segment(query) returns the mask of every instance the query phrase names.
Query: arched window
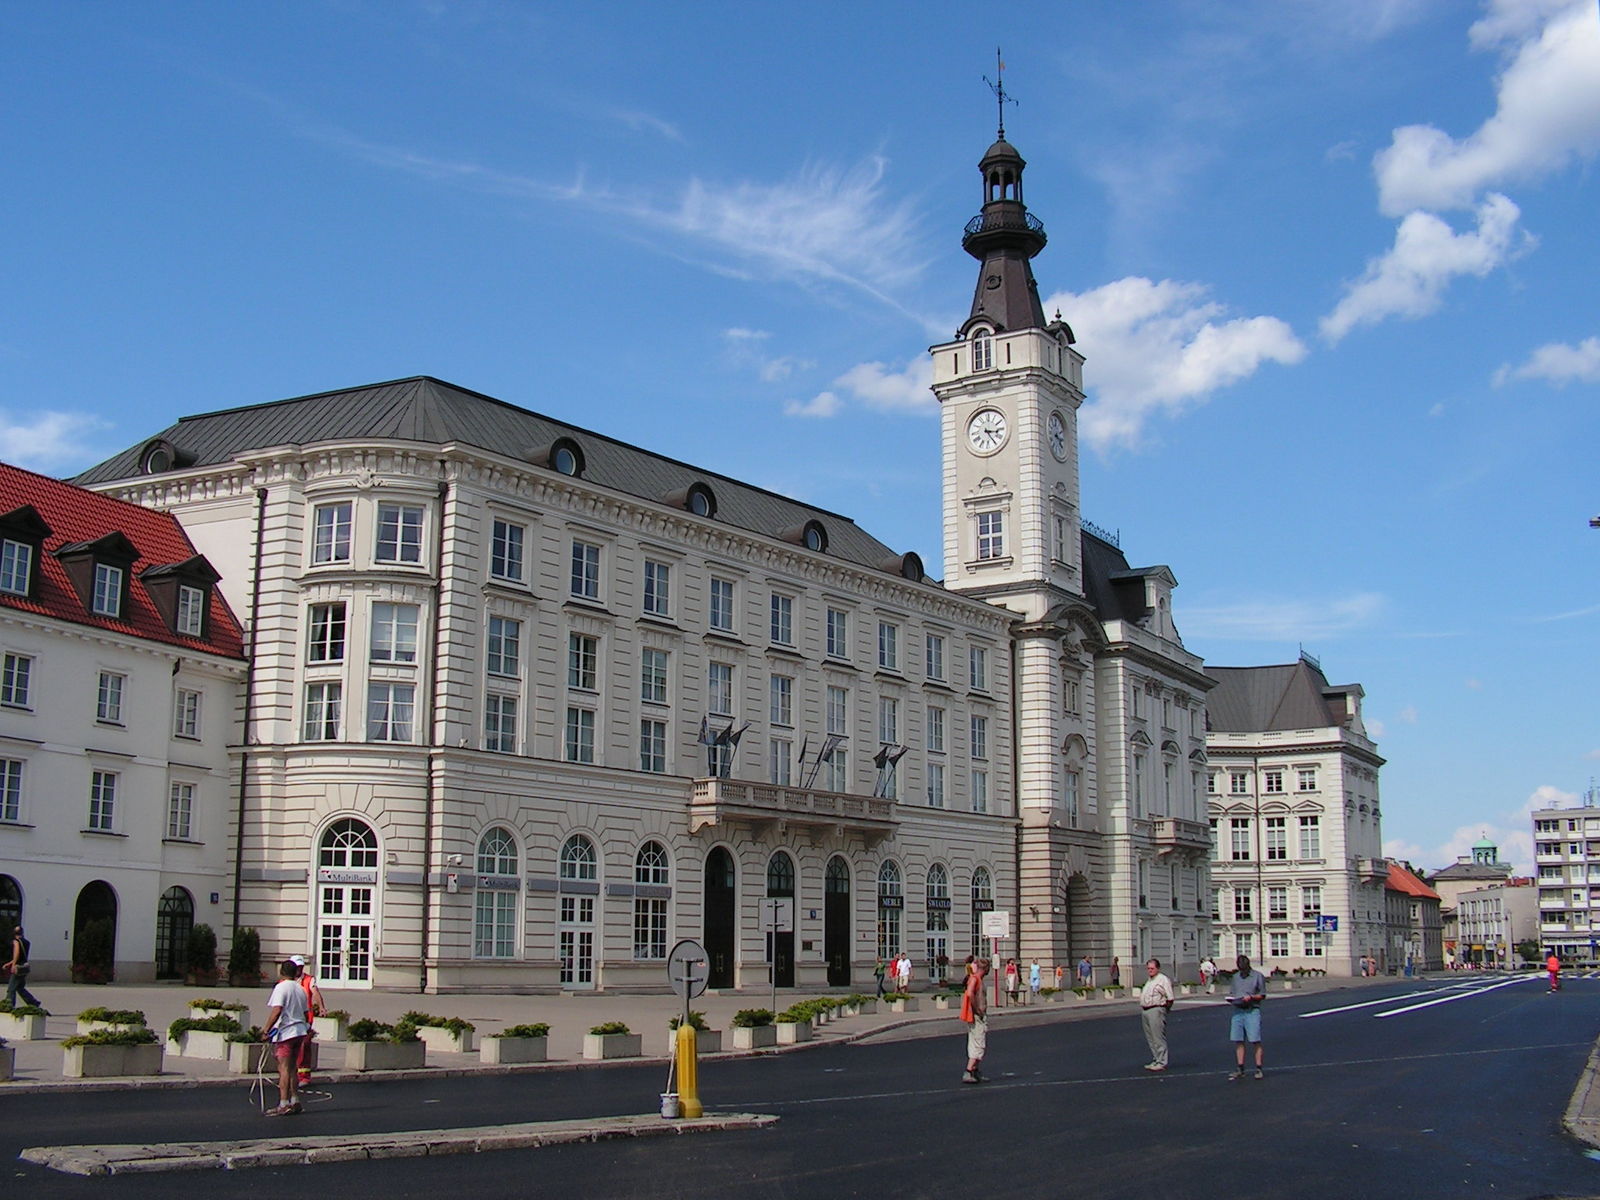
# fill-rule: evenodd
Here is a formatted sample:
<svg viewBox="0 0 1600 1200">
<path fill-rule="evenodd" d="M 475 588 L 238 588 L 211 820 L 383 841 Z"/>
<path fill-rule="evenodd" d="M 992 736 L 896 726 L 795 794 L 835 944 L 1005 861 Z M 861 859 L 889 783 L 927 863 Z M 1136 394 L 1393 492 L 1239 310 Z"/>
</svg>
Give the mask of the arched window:
<svg viewBox="0 0 1600 1200">
<path fill-rule="evenodd" d="M 362 821 L 347 818 L 336 822 L 326 831 L 321 840 L 319 856 L 319 867 L 335 869 L 375 869 L 378 864 L 377 840 L 372 828 Z"/>
<path fill-rule="evenodd" d="M 849 895 L 851 880 L 849 866 L 843 858 L 836 856 L 829 860 L 825 874 L 825 892 L 830 894 Z"/>
<path fill-rule="evenodd" d="M 943 864 L 935 863 L 929 867 L 925 890 L 926 912 L 926 946 L 930 975 L 941 980 L 949 963 L 950 893 L 948 873 Z"/>
<path fill-rule="evenodd" d="M 903 949 L 902 937 L 903 889 L 900 868 L 892 861 L 885 861 L 880 868 L 877 881 L 878 889 L 877 950 L 878 957 L 887 958 Z"/>
<path fill-rule="evenodd" d="M 986 940 L 982 934 L 982 914 L 992 910 L 994 905 L 992 880 L 989 870 L 982 865 L 974 870 L 970 889 L 971 905 L 971 952 L 976 958 L 987 954 Z"/>
<path fill-rule="evenodd" d="M 667 954 L 669 885 L 669 859 L 665 849 L 658 841 L 648 841 L 639 849 L 635 864 L 634 937 L 634 959 L 654 960 L 665 959 Z"/>
<path fill-rule="evenodd" d="M 793 861 L 786 852 L 778 851 L 773 854 L 769 861 L 767 871 L 767 896 L 772 897 L 792 897 L 795 893 L 795 870 Z"/>
<path fill-rule="evenodd" d="M 564 987 L 586 989 L 595 986 L 595 944 L 597 880 L 597 858 L 593 843 L 585 835 L 573 834 L 565 841 L 560 852 L 558 866 L 559 883 L 558 956 L 560 962 L 559 981 Z"/>
<path fill-rule="evenodd" d="M 477 882 L 474 903 L 473 954 L 479 958 L 511 958 L 515 956 L 518 901 L 520 893 L 519 852 L 514 837 L 506 828 L 495 826 L 485 831 L 478 844 L 476 858 Z"/>
<path fill-rule="evenodd" d="M 183 887 L 173 886 L 165 891 L 159 900 L 156 929 L 156 974 L 158 979 L 181 978 L 190 965 L 188 961 L 188 937 L 194 926 L 194 903 L 191 894 Z M 214 967 L 214 963 L 196 963 L 195 968 L 209 970 Z"/>
<path fill-rule="evenodd" d="M 559 863 L 559 878 L 563 880 L 574 880 L 591 881 L 597 879 L 597 861 L 594 846 L 585 836 L 576 834 L 569 837 L 562 846 Z"/>
<path fill-rule="evenodd" d="M 993 345 L 992 334 L 989 329 L 981 327 L 973 331 L 972 340 L 972 364 L 974 372 L 991 369 L 993 365 Z"/>
</svg>

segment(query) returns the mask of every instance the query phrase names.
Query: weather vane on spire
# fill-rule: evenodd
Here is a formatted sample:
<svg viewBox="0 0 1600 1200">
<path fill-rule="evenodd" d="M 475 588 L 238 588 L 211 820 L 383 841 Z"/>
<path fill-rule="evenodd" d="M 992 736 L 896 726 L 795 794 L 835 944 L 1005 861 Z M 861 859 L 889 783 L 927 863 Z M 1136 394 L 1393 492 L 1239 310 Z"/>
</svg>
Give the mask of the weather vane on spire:
<svg viewBox="0 0 1600 1200">
<path fill-rule="evenodd" d="M 1001 54 L 1001 50 L 998 46 L 996 51 L 997 67 L 997 73 L 995 81 L 990 81 L 987 76 L 982 77 L 994 93 L 997 99 L 998 119 L 998 139 L 1003 141 L 1005 137 L 1004 122 L 1004 103 L 1009 102 L 1015 104 L 1019 103 L 1014 99 L 1006 94 L 1003 83 L 1003 74 L 1005 65 Z"/>
</svg>

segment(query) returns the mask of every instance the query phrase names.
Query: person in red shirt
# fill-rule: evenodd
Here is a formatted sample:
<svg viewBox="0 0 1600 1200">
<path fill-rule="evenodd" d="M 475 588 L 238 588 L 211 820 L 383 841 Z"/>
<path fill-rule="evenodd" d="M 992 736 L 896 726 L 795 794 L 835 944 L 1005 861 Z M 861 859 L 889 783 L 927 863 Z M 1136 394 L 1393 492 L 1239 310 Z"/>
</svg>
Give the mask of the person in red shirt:
<svg viewBox="0 0 1600 1200">
<path fill-rule="evenodd" d="M 313 1018 L 323 1015 L 326 1010 L 321 993 L 314 980 L 306 956 L 294 955 L 289 959 L 302 969 L 297 981 L 305 993 L 308 1014 Z M 303 1085 L 309 1082 L 313 1069 L 317 1066 L 318 1054 L 315 1039 L 314 1025 L 310 1032 L 303 1040 L 297 1065 L 298 1083 Z"/>
<path fill-rule="evenodd" d="M 1560 986 L 1559 980 L 1560 960 L 1553 951 L 1547 959 L 1546 964 L 1549 980 L 1549 991 L 1553 993 L 1558 990 Z"/>
</svg>

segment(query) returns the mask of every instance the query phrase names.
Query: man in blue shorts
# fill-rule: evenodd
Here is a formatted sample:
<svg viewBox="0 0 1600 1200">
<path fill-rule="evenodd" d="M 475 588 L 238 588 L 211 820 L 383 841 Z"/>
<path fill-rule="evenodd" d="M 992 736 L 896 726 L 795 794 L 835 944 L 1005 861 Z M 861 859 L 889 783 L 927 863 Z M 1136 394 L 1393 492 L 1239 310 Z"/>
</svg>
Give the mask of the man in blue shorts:
<svg viewBox="0 0 1600 1200">
<path fill-rule="evenodd" d="M 1253 970 L 1249 958 L 1240 954 L 1237 959 L 1237 971 L 1231 982 L 1227 1000 L 1232 1007 L 1230 1037 L 1235 1047 L 1236 1069 L 1229 1077 L 1232 1082 L 1243 1078 L 1245 1072 L 1246 1042 L 1253 1043 L 1255 1048 L 1255 1079 L 1264 1079 L 1261 1034 L 1261 1004 L 1267 992 L 1265 977 L 1257 970 Z"/>
</svg>

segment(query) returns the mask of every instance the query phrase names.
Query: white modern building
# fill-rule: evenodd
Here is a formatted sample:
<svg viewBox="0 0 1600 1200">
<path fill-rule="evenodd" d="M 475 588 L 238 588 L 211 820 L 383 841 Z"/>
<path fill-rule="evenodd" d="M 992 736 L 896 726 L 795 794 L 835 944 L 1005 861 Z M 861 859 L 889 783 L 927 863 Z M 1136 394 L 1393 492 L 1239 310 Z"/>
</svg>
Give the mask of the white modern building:
<svg viewBox="0 0 1600 1200">
<path fill-rule="evenodd" d="M 245 672 L 239 627 L 217 588 L 217 575 L 173 518 L 0 463 L 0 927 L 23 923 L 31 940 L 35 980 L 83 979 L 137 982 L 182 975 L 189 931 L 197 922 L 212 925 L 224 945 L 231 925 L 232 839 L 230 748 L 237 740 L 237 708 Z"/>
<path fill-rule="evenodd" d="M 1532 878 L 1519 877 L 1497 884 L 1462 891 L 1457 897 L 1456 914 L 1461 960 L 1496 966 L 1517 968 L 1523 961 L 1516 948 L 1526 942 L 1540 943 L 1539 889 Z"/>
<path fill-rule="evenodd" d="M 1361 957 L 1383 955 L 1388 941 L 1385 888 L 1390 866 L 1382 854 L 1379 772 L 1383 762 L 1362 721 L 1360 684 L 1329 685 L 1318 662 L 1304 654 L 1293 664 L 1242 668 L 1206 667 L 1218 684 L 1208 697 L 1209 808 L 1213 842 L 1213 913 L 1219 962 L 1243 953 L 1267 967 L 1321 968 L 1336 976 L 1359 973 Z"/>
<path fill-rule="evenodd" d="M 1021 203 L 1022 157 L 1001 137 L 982 159 L 984 201 L 962 244 L 981 262 L 970 320 L 934 354 L 935 393 L 943 409 L 944 581 L 841 516 L 426 376 L 190 417 L 82 475 L 79 482 L 177 515 L 222 570 L 255 648 L 242 758 L 240 920 L 261 927 L 266 954 L 314 950 L 322 986 L 512 990 L 664 987 L 663 958 L 680 936 L 703 940 L 715 987 L 864 985 L 876 956 L 907 949 L 923 980 L 978 950 L 984 912 L 1011 914 L 1009 951 L 1050 963 L 1156 954 L 1191 974 L 1209 936 L 1203 812 L 1205 676 L 1174 627 L 1168 568 L 1131 569 L 1116 542 L 1080 522 L 1076 429 L 1083 361 L 1063 320 L 1045 321 L 1028 261 L 1045 245 L 1043 229 Z M 774 936 L 761 923 L 767 899 L 792 916 Z"/>
<path fill-rule="evenodd" d="M 1543 809 L 1532 812 L 1535 857 L 1538 885 L 1539 937 L 1543 954 L 1555 953 L 1565 961 L 1593 962 L 1600 958 L 1600 808 L 1588 806 L 1574 809 Z"/>
</svg>

